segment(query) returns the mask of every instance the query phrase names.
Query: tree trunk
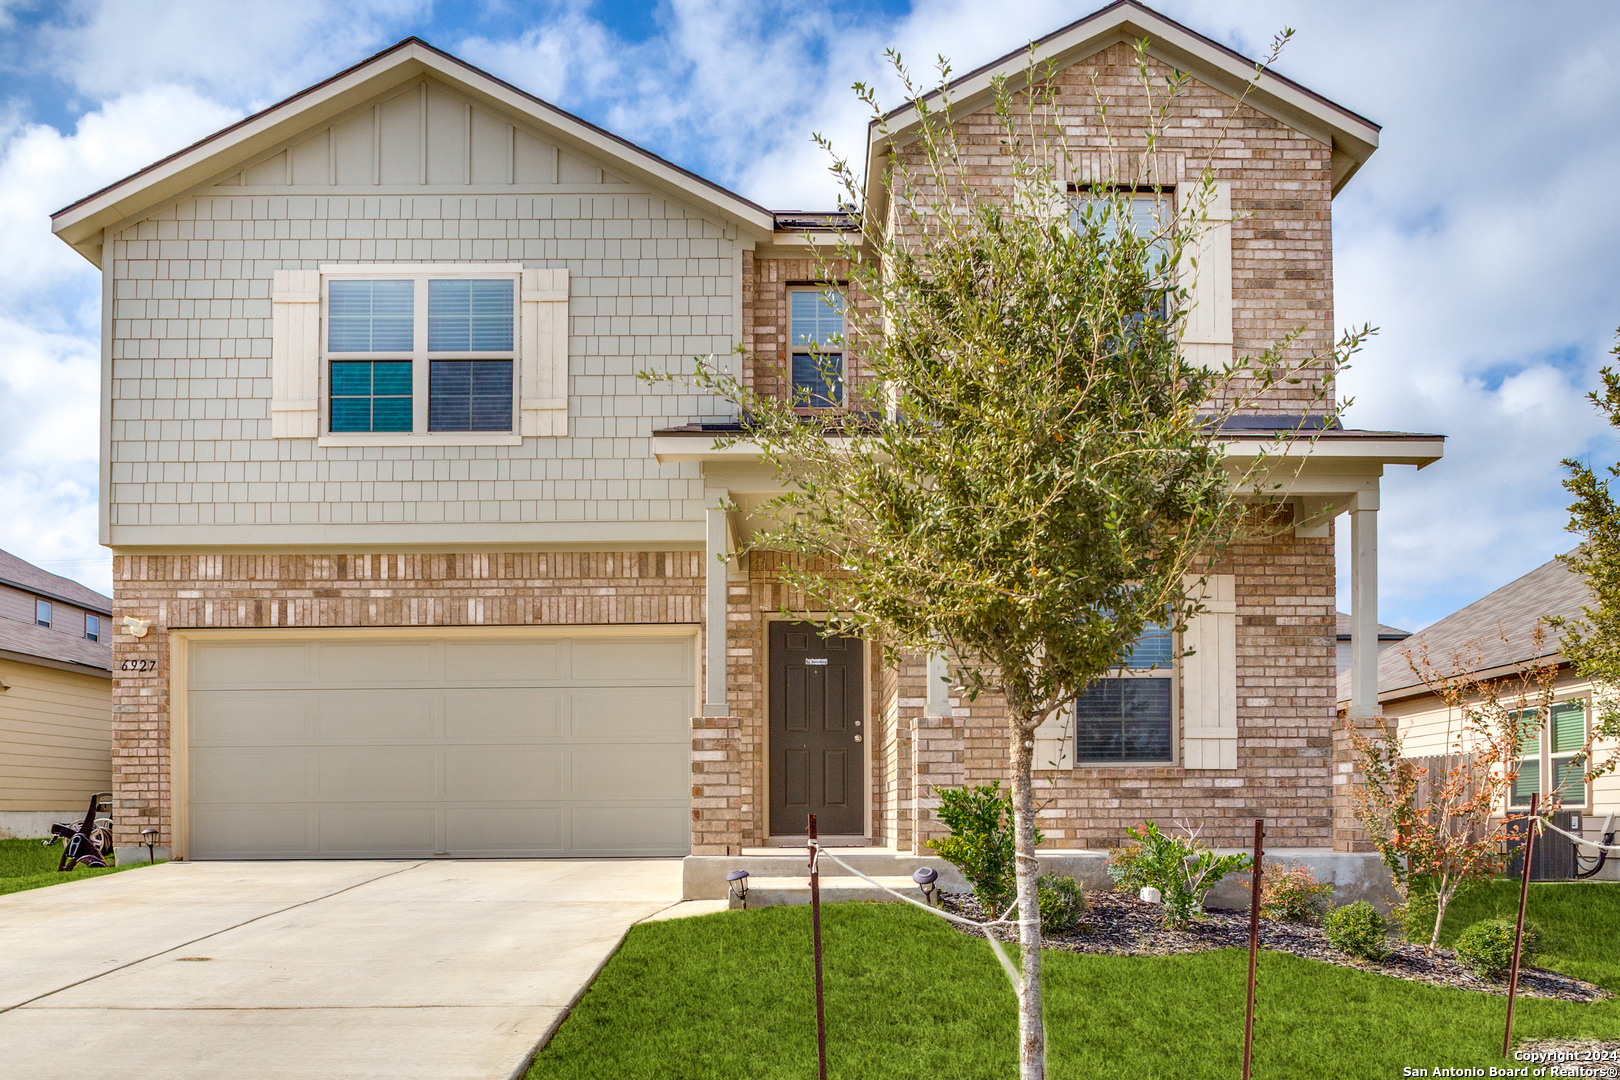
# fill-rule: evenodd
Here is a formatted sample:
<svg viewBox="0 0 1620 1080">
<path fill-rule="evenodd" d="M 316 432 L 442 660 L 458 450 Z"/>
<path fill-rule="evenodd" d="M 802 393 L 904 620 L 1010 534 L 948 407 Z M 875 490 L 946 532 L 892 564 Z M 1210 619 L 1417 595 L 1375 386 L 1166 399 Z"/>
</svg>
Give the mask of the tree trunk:
<svg viewBox="0 0 1620 1080">
<path fill-rule="evenodd" d="M 1019 988 L 1020 1080 L 1045 1080 L 1045 1047 L 1041 977 L 1041 942 L 1037 884 L 1039 869 L 1034 840 L 1035 812 L 1032 772 L 1033 760 L 1033 738 L 1022 718 L 1012 717 L 1009 722 L 1012 745 L 1012 799 L 1014 814 L 1016 854 L 1016 877 L 1021 955 L 1021 984 Z"/>
<path fill-rule="evenodd" d="M 1429 947 L 1430 952 L 1438 948 L 1443 922 L 1449 900 L 1455 886 L 1448 886 L 1447 880 L 1443 876 L 1437 884 L 1436 898 L 1437 910 Z"/>
</svg>

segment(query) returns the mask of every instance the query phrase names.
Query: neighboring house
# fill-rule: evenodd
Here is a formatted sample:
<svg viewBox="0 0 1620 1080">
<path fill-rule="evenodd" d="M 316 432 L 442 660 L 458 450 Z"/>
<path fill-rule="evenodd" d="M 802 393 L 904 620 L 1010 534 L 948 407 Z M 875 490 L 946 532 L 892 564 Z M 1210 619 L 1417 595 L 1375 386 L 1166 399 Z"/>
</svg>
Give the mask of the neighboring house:
<svg viewBox="0 0 1620 1080">
<path fill-rule="evenodd" d="M 1337 672 L 1341 677 L 1351 669 L 1351 649 L 1352 635 L 1350 615 L 1341 611 L 1336 612 Z M 1393 645 L 1409 637 L 1410 632 L 1385 625 L 1380 623 L 1377 627 L 1377 652 L 1380 656 Z"/>
<path fill-rule="evenodd" d="M 56 213 L 54 231 L 103 271 L 102 541 L 114 550 L 116 611 L 152 623 L 146 637 L 116 635 L 117 843 L 151 826 L 180 858 L 724 854 L 802 837 L 807 811 L 850 842 L 912 853 L 938 832 L 935 789 L 1004 775 L 1004 729 L 994 701 L 948 700 L 937 657 L 886 668 L 872 642 L 824 636 L 776 574 L 785 556 L 725 557 L 754 526 L 744 508 L 775 490 L 775 476 L 746 445 L 714 446 L 738 421 L 719 401 L 635 377 L 715 355 L 768 395 L 802 387 L 838 402 L 810 354 L 841 324 L 813 255 L 852 224 L 849 213 L 774 213 L 412 38 Z M 1248 844 L 1253 816 L 1267 816 L 1274 846 L 1330 852 L 1356 843 L 1338 767 L 1349 751 L 1334 729 L 1335 518 L 1353 519 L 1358 723 L 1373 724 L 1378 491 L 1385 466 L 1436 461 L 1440 436 L 1329 429 L 1276 459 L 1291 527 L 1213 567 L 1210 613 L 1189 632 L 1197 659 L 1088 691 L 1078 723 L 1042 731 L 1043 749 L 1077 764 L 1042 772 L 1048 845 L 1072 850 L 1114 845 L 1140 819 L 1183 820 L 1219 846 Z M 1264 74 L 1218 149 L 1219 124 L 1253 62 L 1134 3 L 1117 3 L 1045 38 L 1079 157 L 1070 189 L 1157 181 L 1174 201 L 1214 158 L 1218 221 L 1205 241 L 1188 349 L 1212 363 L 1301 327 L 1293 356 L 1332 345 L 1332 199 L 1377 146 L 1376 125 L 1280 76 Z M 1136 94 L 1133 42 L 1146 36 L 1158 75 L 1192 73 L 1153 154 L 1105 151 L 1090 94 Z M 1235 461 L 1292 438 L 1311 390 L 1290 387 L 1225 433 Z M 974 112 L 990 105 L 992 77 L 1026 70 L 1021 52 L 957 81 L 958 115 L 993 169 L 1006 161 Z M 872 132 L 869 161 L 911 151 Z M 876 186 L 863 213 L 894 221 Z M 848 356 L 839 383 L 861 378 L 859 355 Z M 889 122 L 902 135 L 915 119 L 903 108 Z"/>
<path fill-rule="evenodd" d="M 1620 820 L 1620 773 L 1611 773 L 1588 785 L 1573 759 L 1584 747 L 1593 723 L 1593 686 L 1575 673 L 1559 652 L 1560 632 L 1546 628 L 1542 620 L 1549 617 L 1578 618 L 1592 599 L 1583 579 L 1555 559 L 1418 632 L 1380 657 L 1378 691 L 1385 716 L 1398 723 L 1407 756 L 1424 757 L 1448 753 L 1459 733 L 1459 717 L 1431 689 L 1419 672 L 1436 681 L 1464 673 L 1483 679 L 1510 678 L 1531 665 L 1554 665 L 1557 670 L 1550 720 L 1522 742 L 1518 777 L 1502 811 L 1527 808 L 1532 792 L 1546 799 L 1559 791 L 1561 806 L 1581 814 L 1583 835 L 1598 840 L 1605 819 L 1612 813 Z M 1600 758 L 1613 747 L 1600 742 L 1594 750 Z M 1348 699 L 1347 680 L 1341 678 L 1340 699 Z"/>
<path fill-rule="evenodd" d="M 111 789 L 112 697 L 112 600 L 73 581 L 52 574 L 0 550 L 0 836 L 48 836 L 51 822 L 83 817 L 90 795 Z"/>
</svg>

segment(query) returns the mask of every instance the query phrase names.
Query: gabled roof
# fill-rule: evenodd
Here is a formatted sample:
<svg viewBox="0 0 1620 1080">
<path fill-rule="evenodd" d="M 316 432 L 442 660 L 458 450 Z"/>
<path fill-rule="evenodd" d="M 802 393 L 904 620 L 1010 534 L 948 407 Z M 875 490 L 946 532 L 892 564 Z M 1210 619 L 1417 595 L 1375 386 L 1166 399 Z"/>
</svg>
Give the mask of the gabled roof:
<svg viewBox="0 0 1620 1080">
<path fill-rule="evenodd" d="M 8 585 L 45 598 L 79 606 L 110 617 L 112 613 L 112 599 L 74 581 L 48 572 L 10 553 L 0 550 L 0 584 Z"/>
<path fill-rule="evenodd" d="M 1556 558 L 1381 652 L 1378 664 L 1378 690 L 1381 701 L 1423 694 L 1428 689 L 1412 670 L 1410 658 L 1421 661 L 1426 651 L 1428 662 L 1440 675 L 1450 675 L 1456 659 L 1461 658 L 1475 675 L 1483 677 L 1510 673 L 1519 665 L 1532 660 L 1559 661 L 1559 633 L 1547 630 L 1538 644 L 1535 639 L 1536 628 L 1546 616 L 1577 618 L 1592 600 L 1584 580 Z M 1349 700 L 1348 673 L 1340 678 L 1339 701 Z"/>
<path fill-rule="evenodd" d="M 671 191 L 761 237 L 771 236 L 775 220 L 767 209 L 432 46 L 412 36 L 335 75 L 203 139 L 52 214 L 53 232 L 99 266 L 99 237 L 103 228 L 138 214 L 228 170 L 230 166 L 425 73 L 509 114 L 532 121 L 565 144 L 613 161 L 616 170 L 652 186 Z"/>
<path fill-rule="evenodd" d="M 1003 78 L 1016 85 L 1033 64 L 1063 68 L 1119 43 L 1149 39 L 1148 53 L 1218 90 L 1234 95 L 1255 75 L 1255 61 L 1133 0 L 1119 0 L 1030 44 L 947 83 L 955 113 L 965 115 L 990 103 L 995 79 Z M 1380 128 L 1376 123 L 1268 69 L 1245 98 L 1245 104 L 1331 146 L 1334 195 L 1377 148 Z M 880 164 L 889 144 L 876 120 L 869 128 L 867 203 L 874 212 L 883 213 Z M 884 116 L 892 135 L 901 140 L 916 121 L 916 107 L 909 103 Z M 939 90 L 926 97 L 936 103 Z"/>
</svg>

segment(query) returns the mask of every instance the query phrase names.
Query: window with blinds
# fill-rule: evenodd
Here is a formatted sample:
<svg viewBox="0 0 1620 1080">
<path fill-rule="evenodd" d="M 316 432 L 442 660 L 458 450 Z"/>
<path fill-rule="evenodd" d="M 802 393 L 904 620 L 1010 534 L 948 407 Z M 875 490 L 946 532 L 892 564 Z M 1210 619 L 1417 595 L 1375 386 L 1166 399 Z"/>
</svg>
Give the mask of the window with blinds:
<svg viewBox="0 0 1620 1080">
<path fill-rule="evenodd" d="M 1521 726 L 1518 771 L 1512 786 L 1510 801 L 1512 806 L 1528 806 L 1532 794 L 1538 794 L 1545 800 L 1556 796 L 1564 807 L 1581 807 L 1586 805 L 1587 795 L 1583 762 L 1576 761 L 1585 746 L 1587 732 L 1586 703 L 1583 699 L 1554 704 L 1548 715 L 1537 709 L 1519 715 Z"/>
<path fill-rule="evenodd" d="M 328 430 L 333 433 L 402 433 L 513 432 L 516 373 L 516 279 L 512 274 L 443 277 L 426 274 L 373 279 L 334 277 L 327 282 L 325 330 Z"/>
<path fill-rule="evenodd" d="M 844 377 L 844 296 L 819 287 L 789 290 L 792 393 L 795 405 L 806 408 L 832 408 L 842 404 L 842 385 Z"/>
<path fill-rule="evenodd" d="M 1169 762 L 1173 759 L 1174 711 L 1174 645 L 1168 627 L 1150 624 L 1123 659 L 1115 674 L 1094 683 L 1081 693 L 1076 703 L 1076 763 Z"/>
</svg>

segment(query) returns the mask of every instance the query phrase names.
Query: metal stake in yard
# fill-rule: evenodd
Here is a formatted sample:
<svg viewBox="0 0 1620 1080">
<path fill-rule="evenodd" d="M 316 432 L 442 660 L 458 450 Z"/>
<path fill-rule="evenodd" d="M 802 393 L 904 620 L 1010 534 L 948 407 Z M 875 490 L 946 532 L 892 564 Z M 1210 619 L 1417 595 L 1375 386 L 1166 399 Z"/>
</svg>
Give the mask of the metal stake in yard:
<svg viewBox="0 0 1620 1080">
<path fill-rule="evenodd" d="M 827 1080 L 827 1068 L 820 905 L 816 815 L 811 814 L 808 819 L 810 885 L 812 916 L 816 1020 L 819 1069 L 819 1080 Z"/>
<path fill-rule="evenodd" d="M 1521 892 L 1516 922 L 1516 930 L 1512 955 L 1503 1048 L 1503 1058 L 1510 1056 L 1516 990 L 1520 969 L 1523 933 L 1534 841 L 1538 819 L 1538 794 L 1532 792 L 1526 824 L 1526 834 L 1522 857 Z"/>
<path fill-rule="evenodd" d="M 1244 1034 L 1242 1076 L 1244 1080 L 1250 1080 L 1259 939 L 1259 927 L 1264 829 L 1263 819 L 1254 819 L 1254 841 L 1251 894 L 1246 1012 Z"/>
</svg>

